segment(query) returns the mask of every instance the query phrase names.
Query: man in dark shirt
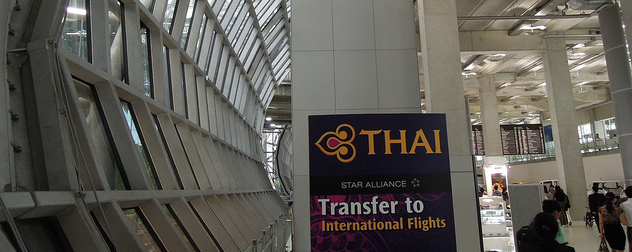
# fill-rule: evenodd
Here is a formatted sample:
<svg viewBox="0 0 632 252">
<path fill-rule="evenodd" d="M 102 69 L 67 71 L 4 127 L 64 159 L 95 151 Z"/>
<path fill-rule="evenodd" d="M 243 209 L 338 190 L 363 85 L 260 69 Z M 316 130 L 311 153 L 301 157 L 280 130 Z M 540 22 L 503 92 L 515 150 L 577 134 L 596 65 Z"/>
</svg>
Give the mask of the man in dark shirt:
<svg viewBox="0 0 632 252">
<path fill-rule="evenodd" d="M 597 212 L 598 212 L 598 208 L 604 205 L 605 203 L 605 195 L 601 193 L 599 193 L 599 189 L 597 184 L 593 184 L 592 188 L 592 192 L 588 197 L 589 205 L 589 209 L 594 218 L 598 228 L 599 226 L 599 220 Z M 599 231 L 599 228 L 596 229 Z"/>
</svg>

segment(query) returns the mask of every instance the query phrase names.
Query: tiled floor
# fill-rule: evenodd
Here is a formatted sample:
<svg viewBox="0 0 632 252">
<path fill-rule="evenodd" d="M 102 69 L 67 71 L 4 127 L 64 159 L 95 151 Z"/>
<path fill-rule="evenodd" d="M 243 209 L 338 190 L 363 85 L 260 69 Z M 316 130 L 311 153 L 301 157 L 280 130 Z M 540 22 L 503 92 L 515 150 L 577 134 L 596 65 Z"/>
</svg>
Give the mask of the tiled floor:
<svg viewBox="0 0 632 252">
<path fill-rule="evenodd" d="M 573 221 L 574 225 L 567 227 L 563 227 L 566 239 L 569 243 L 570 246 L 574 247 L 576 252 L 593 252 L 597 250 L 600 242 L 599 234 L 596 226 L 591 227 L 585 226 L 583 221 Z M 485 251 L 502 252 L 514 252 L 513 236 L 509 237 L 484 237 L 484 247 Z M 628 248 L 628 244 L 626 244 L 626 249 Z"/>
</svg>

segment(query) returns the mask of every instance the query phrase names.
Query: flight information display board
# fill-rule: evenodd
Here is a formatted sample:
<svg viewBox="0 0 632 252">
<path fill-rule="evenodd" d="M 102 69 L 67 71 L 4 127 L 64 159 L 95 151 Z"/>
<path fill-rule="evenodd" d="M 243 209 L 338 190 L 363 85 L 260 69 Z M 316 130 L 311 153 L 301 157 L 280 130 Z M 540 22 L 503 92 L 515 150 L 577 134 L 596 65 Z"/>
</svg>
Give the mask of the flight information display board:
<svg viewBox="0 0 632 252">
<path fill-rule="evenodd" d="M 505 155 L 541 154 L 546 153 L 544 142 L 545 138 L 542 124 L 521 124 L 519 125 L 500 125 L 500 130 L 503 153 Z M 483 140 L 483 130 L 481 125 L 473 125 L 472 128 L 473 140 L 473 144 L 475 155 L 485 155 Z"/>
<path fill-rule="evenodd" d="M 480 156 L 485 155 L 484 143 L 483 138 L 483 129 L 482 125 L 472 125 L 472 139 L 473 147 L 475 155 L 476 155 Z"/>
</svg>

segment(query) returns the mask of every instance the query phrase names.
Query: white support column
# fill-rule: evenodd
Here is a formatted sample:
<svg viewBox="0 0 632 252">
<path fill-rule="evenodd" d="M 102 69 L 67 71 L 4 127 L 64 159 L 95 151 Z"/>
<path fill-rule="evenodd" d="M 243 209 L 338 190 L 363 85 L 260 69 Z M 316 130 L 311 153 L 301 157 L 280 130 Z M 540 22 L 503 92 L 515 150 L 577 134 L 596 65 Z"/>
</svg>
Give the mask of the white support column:
<svg viewBox="0 0 632 252">
<path fill-rule="evenodd" d="M 456 10 L 456 4 L 454 0 L 427 0 L 418 2 L 421 43 L 421 49 L 423 57 L 424 80 L 428 113 L 446 113 L 447 129 L 448 134 L 454 210 L 457 251 L 482 251 L 482 245 L 479 210 L 477 208 L 478 199 L 469 141 L 470 125 L 465 103 L 463 83 L 461 73 L 460 50 Z"/>
<path fill-rule="evenodd" d="M 625 34 L 622 28 L 621 20 L 617 6 L 612 5 L 600 11 L 599 16 L 599 21 L 602 28 L 602 35 L 610 83 L 610 90 L 615 111 L 618 139 L 626 185 L 632 185 L 632 166 L 631 162 L 632 156 L 632 118 L 630 115 L 629 110 L 632 104 L 632 76 L 630 68 L 629 59 L 626 50 Z"/>
<path fill-rule="evenodd" d="M 292 111 L 294 159 L 294 203 L 293 207 L 295 232 L 294 251 L 302 252 L 311 251 L 309 193 L 308 116 L 320 114 L 383 113 L 421 112 L 416 54 L 413 2 L 408 0 L 374 1 L 358 0 L 294 0 L 292 4 Z"/>
<path fill-rule="evenodd" d="M 624 26 L 624 31 L 626 35 L 627 33 L 627 44 L 629 49 L 632 44 L 632 1 L 619 1 L 620 6 L 621 10 L 622 19 Z M 632 57 L 632 50 L 628 50 L 629 56 L 631 59 Z"/>
<path fill-rule="evenodd" d="M 498 106 L 495 83 L 493 75 L 484 75 L 478 79 L 480 84 L 479 94 L 481 107 L 481 117 L 483 124 L 483 135 L 485 151 L 485 157 L 499 156 L 503 156 L 502 144 L 501 140 L 498 110 Z"/>
<path fill-rule="evenodd" d="M 575 107 L 572 90 L 572 86 L 567 59 L 565 42 L 564 38 L 546 38 L 547 50 L 543 57 L 544 67 L 548 97 L 549 107 L 552 119 L 552 126 L 558 175 L 560 185 L 568 195 L 572 205 L 577 207 L 571 208 L 571 216 L 578 220 L 585 214 L 585 210 L 582 206 L 588 206 L 586 194 L 586 182 L 581 152 L 581 148 L 577 131 L 577 121 Z"/>
<path fill-rule="evenodd" d="M 491 166 L 502 166 L 507 165 L 503 155 L 502 142 L 500 132 L 500 128 L 498 112 L 498 103 L 496 94 L 495 79 L 494 75 L 484 75 L 478 79 L 480 85 L 479 92 L 481 111 L 481 117 L 483 125 L 483 136 L 485 153 L 483 169 L 487 192 L 493 192 L 493 184 L 491 181 L 491 172 L 496 171 L 495 169 L 487 169 Z M 507 190 L 506 186 L 503 190 Z"/>
</svg>

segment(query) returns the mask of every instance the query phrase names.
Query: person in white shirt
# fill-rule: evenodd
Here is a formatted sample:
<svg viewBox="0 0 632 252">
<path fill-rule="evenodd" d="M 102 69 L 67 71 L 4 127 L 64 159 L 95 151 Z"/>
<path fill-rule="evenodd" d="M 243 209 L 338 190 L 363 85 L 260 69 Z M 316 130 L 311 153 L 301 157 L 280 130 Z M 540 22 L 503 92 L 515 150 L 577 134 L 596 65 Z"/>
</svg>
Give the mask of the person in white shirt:
<svg viewBox="0 0 632 252">
<path fill-rule="evenodd" d="M 632 186 L 627 186 L 624 191 L 627 197 L 628 198 L 622 199 L 622 203 L 620 205 L 621 208 L 623 208 L 625 215 L 626 219 L 631 220 L 632 220 L 632 199 L 630 199 L 632 196 Z M 632 221 L 629 221 L 626 226 L 627 226 L 627 235 L 628 243 L 632 243 Z M 632 252 L 632 244 L 630 244 L 628 250 Z"/>
</svg>

